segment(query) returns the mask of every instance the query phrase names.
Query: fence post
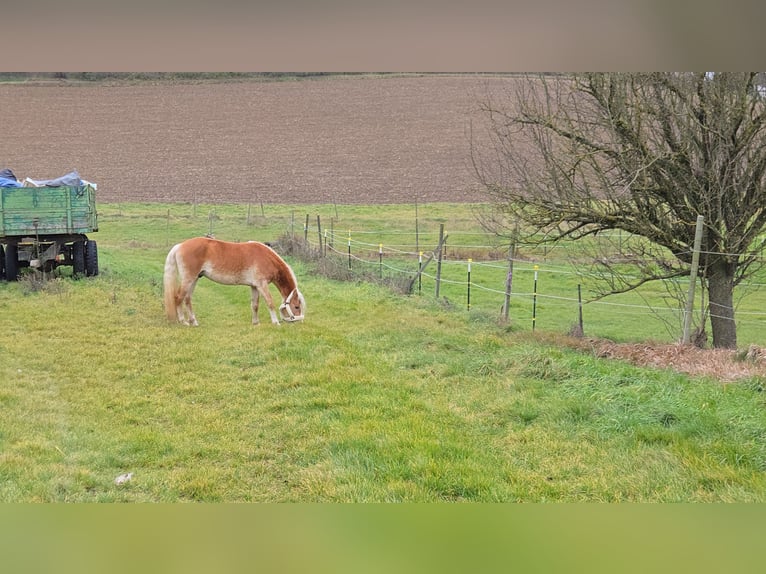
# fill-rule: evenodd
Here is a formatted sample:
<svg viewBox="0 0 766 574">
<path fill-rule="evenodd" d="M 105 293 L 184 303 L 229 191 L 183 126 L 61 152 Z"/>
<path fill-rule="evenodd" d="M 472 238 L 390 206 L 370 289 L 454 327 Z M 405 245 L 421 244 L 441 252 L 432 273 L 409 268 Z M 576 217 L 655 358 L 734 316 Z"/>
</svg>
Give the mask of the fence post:
<svg viewBox="0 0 766 574">
<path fill-rule="evenodd" d="M 415 201 L 415 244 L 416 242 L 415 249 L 417 251 L 419 251 L 419 223 L 418 204 L 418 200 L 416 196 Z"/>
<path fill-rule="evenodd" d="M 321 225 L 320 216 L 321 215 L 317 214 L 317 223 L 318 243 L 318 247 L 320 256 L 322 256 L 323 255 L 322 250 L 322 240 Z"/>
<path fill-rule="evenodd" d="M 351 255 L 351 230 L 349 230 L 348 233 L 348 270 L 350 271 L 352 270 Z"/>
<path fill-rule="evenodd" d="M 419 250 L 418 263 L 418 294 L 421 294 L 422 286 L 422 271 L 423 267 L 422 262 L 423 252 Z"/>
<path fill-rule="evenodd" d="M 307 212 L 304 227 L 304 243 L 307 242 L 308 231 L 309 223 L 309 215 Z"/>
<path fill-rule="evenodd" d="M 690 280 L 685 310 L 682 341 L 684 345 L 689 344 L 690 340 L 690 333 L 693 305 L 694 293 L 696 285 L 697 276 L 701 243 L 703 231 L 703 223 L 704 219 L 702 215 L 697 215 L 694 243 L 690 273 Z"/>
<path fill-rule="evenodd" d="M 472 259 L 468 257 L 467 280 L 467 310 L 470 311 L 471 301 L 470 294 L 471 296 L 471 267 Z"/>
<path fill-rule="evenodd" d="M 535 329 L 536 323 L 536 312 L 537 294 L 537 290 L 538 272 L 539 266 L 534 264 L 534 273 L 533 296 L 533 302 L 532 325 L 532 331 L 536 330 Z"/>
<path fill-rule="evenodd" d="M 438 300 L 440 289 L 441 272 L 442 262 L 442 248 L 444 240 L 444 223 L 440 224 L 438 251 L 437 268 L 435 290 L 435 296 Z"/>
<path fill-rule="evenodd" d="M 383 266 L 382 262 L 383 258 L 383 245 L 381 242 L 379 245 L 379 266 L 380 278 L 382 281 L 383 277 Z"/>
</svg>

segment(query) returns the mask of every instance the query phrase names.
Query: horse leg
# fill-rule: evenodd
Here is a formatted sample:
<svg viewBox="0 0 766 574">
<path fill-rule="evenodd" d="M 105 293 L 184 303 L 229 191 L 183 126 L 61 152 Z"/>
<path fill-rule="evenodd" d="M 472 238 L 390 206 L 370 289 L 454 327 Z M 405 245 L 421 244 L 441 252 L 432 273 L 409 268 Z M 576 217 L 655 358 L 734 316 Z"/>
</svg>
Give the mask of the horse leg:
<svg viewBox="0 0 766 574">
<path fill-rule="evenodd" d="M 280 324 L 272 297 L 268 287 L 268 282 L 264 285 L 259 285 L 257 288 L 260 293 L 266 301 L 269 311 L 272 323 L 278 325 Z"/>
<path fill-rule="evenodd" d="M 187 324 L 185 316 L 185 311 L 184 307 L 185 303 L 185 298 L 186 296 L 183 285 L 179 285 L 175 290 L 174 295 L 175 308 L 178 322 L 183 324 Z"/>
<path fill-rule="evenodd" d="M 178 307 L 179 321 L 190 326 L 198 326 L 198 323 L 192 307 L 192 294 L 196 285 L 196 280 L 188 282 L 182 282 L 179 292 L 179 297 L 180 301 Z"/>
<path fill-rule="evenodd" d="M 251 287 L 251 298 L 252 320 L 252 324 L 255 325 L 259 324 L 258 310 L 259 306 L 259 291 L 257 287 Z"/>
</svg>

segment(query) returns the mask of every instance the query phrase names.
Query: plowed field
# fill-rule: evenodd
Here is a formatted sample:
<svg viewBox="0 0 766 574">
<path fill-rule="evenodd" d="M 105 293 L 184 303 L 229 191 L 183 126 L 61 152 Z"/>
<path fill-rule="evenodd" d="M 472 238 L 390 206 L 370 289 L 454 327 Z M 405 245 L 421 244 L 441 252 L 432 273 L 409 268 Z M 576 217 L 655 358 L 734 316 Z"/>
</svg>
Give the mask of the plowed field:
<svg viewBox="0 0 766 574">
<path fill-rule="evenodd" d="M 255 81 L 178 83 L 86 84 L 51 83 L 0 85 L 0 96 L 5 136 L 1 139 L 0 168 L 10 167 L 19 178 L 52 179 L 77 168 L 82 178 L 97 183 L 100 202 L 133 201 L 235 203 L 258 201 L 270 203 L 401 203 L 439 201 L 460 202 L 481 200 L 470 166 L 469 128 L 478 126 L 477 102 L 487 88 L 507 88 L 514 79 L 504 77 L 430 75 L 418 77 L 339 77 L 294 81 Z"/>
</svg>

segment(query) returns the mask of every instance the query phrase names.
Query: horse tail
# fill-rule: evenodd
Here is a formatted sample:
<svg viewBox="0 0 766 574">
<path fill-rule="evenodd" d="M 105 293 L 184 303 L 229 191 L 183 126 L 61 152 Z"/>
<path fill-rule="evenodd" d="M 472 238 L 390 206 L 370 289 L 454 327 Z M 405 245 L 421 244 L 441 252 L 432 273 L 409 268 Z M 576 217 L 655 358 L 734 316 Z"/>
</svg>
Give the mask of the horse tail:
<svg viewBox="0 0 766 574">
<path fill-rule="evenodd" d="M 164 269 L 163 283 L 164 295 L 164 305 L 167 318 L 170 321 L 178 321 L 176 297 L 177 291 L 176 280 L 177 268 L 176 253 L 179 247 L 178 245 L 174 245 L 169 252 L 166 258 Z"/>
</svg>

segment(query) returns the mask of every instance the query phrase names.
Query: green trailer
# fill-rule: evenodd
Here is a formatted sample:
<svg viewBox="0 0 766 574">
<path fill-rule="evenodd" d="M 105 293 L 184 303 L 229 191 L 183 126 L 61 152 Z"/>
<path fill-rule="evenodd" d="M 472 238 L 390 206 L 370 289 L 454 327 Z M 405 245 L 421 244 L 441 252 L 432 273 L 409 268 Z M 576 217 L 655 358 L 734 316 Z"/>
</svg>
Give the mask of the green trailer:
<svg viewBox="0 0 766 574">
<path fill-rule="evenodd" d="M 0 277 L 8 281 L 16 281 L 22 268 L 29 268 L 48 272 L 60 266 L 71 266 L 73 276 L 77 277 L 98 275 L 98 255 L 96 242 L 88 238 L 88 234 L 98 231 L 94 186 L 88 184 L 79 186 L 37 187 L 0 187 Z"/>
</svg>

